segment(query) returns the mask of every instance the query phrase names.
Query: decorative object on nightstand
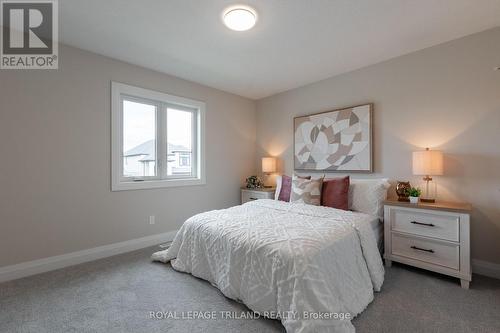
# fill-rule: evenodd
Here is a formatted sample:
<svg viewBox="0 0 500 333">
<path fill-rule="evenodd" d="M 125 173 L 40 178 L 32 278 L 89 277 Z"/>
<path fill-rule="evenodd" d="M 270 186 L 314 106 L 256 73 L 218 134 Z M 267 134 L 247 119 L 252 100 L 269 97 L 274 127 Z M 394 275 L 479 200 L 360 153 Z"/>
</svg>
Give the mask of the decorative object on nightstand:
<svg viewBox="0 0 500 333">
<path fill-rule="evenodd" d="M 396 187 L 396 192 L 398 196 L 398 201 L 409 202 L 409 200 L 407 192 L 408 189 L 411 188 L 410 182 L 406 181 L 398 181 Z"/>
<path fill-rule="evenodd" d="M 243 204 L 249 201 L 257 200 L 260 199 L 274 199 L 275 193 L 275 188 L 258 188 L 254 189 L 242 188 L 241 191 L 241 203 Z"/>
<path fill-rule="evenodd" d="M 409 187 L 411 188 L 407 189 L 407 196 L 408 194 L 409 202 L 412 204 L 417 204 L 419 201 L 419 197 L 421 196 L 421 192 L 420 188 L 413 187 Z"/>
<path fill-rule="evenodd" d="M 385 200 L 384 205 L 384 232 L 385 252 L 384 256 L 387 268 L 391 266 L 392 261 L 398 262 L 452 276 L 460 279 L 462 288 L 468 289 L 471 278 L 470 249 L 470 219 L 471 205 L 466 203 L 456 203 L 444 202 L 411 204 L 394 200 Z"/>
<path fill-rule="evenodd" d="M 423 188 L 423 194 L 421 198 L 421 201 L 430 203 L 434 203 L 437 193 L 437 185 L 433 180 L 431 176 L 439 175 L 443 175 L 443 153 L 440 151 L 431 151 L 427 147 L 425 151 L 421 151 L 413 152 L 413 175 L 423 175 L 425 184 Z"/>
<path fill-rule="evenodd" d="M 262 172 L 265 176 L 264 181 L 264 187 L 267 188 L 272 188 L 272 186 L 270 185 L 266 185 L 266 181 L 269 177 L 271 174 L 276 172 L 276 158 L 274 157 L 265 157 L 263 158 L 262 159 Z"/>
<path fill-rule="evenodd" d="M 251 189 L 256 189 L 261 188 L 263 187 L 263 183 L 259 177 L 255 176 L 251 176 L 246 179 L 246 188 Z"/>
</svg>

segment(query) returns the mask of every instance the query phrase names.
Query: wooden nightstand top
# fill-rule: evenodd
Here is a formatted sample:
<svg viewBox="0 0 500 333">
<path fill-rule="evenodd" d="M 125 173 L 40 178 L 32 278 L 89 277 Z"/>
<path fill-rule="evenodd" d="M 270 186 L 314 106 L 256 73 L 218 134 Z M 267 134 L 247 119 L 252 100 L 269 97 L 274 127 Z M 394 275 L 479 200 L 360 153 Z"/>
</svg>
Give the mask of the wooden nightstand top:
<svg viewBox="0 0 500 333">
<path fill-rule="evenodd" d="M 275 187 L 271 188 L 250 188 L 242 187 L 241 190 L 251 191 L 264 192 L 273 192 L 277 189 Z"/>
<path fill-rule="evenodd" d="M 470 203 L 452 202 L 438 201 L 434 203 L 430 203 L 420 202 L 417 204 L 412 204 L 408 202 L 402 202 L 394 199 L 384 201 L 384 204 L 393 206 L 397 206 L 411 208 L 415 208 L 437 210 L 441 210 L 457 212 L 470 213 L 472 209 L 472 207 Z"/>
</svg>

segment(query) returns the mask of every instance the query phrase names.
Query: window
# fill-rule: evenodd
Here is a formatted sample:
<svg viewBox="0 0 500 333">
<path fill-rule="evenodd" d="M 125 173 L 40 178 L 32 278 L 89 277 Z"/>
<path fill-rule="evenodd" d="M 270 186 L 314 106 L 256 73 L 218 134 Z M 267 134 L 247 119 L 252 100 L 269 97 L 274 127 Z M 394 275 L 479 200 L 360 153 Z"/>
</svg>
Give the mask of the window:
<svg viewBox="0 0 500 333">
<path fill-rule="evenodd" d="M 204 103 L 197 101 L 118 83 L 112 81 L 112 190 L 127 190 L 204 184 L 204 151 L 203 132 L 205 107 Z"/>
<path fill-rule="evenodd" d="M 156 105 L 124 97 L 122 101 L 123 113 L 123 138 L 122 142 L 123 160 L 123 177 L 138 178 L 153 177 L 157 175 L 156 164 L 156 119 L 157 109 Z"/>
<path fill-rule="evenodd" d="M 179 165 L 182 166 L 189 166 L 190 164 L 190 156 L 182 156 L 181 154 L 180 159 Z"/>
</svg>

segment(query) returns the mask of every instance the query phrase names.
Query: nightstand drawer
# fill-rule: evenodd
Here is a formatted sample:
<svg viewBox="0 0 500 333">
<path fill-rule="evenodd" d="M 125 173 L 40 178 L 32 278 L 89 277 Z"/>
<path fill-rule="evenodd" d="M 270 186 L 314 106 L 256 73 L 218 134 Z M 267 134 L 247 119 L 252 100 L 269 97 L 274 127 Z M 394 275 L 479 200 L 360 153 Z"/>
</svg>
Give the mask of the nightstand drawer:
<svg viewBox="0 0 500 333">
<path fill-rule="evenodd" d="M 422 261 L 429 263 L 446 267 L 457 270 L 459 269 L 459 253 L 460 248 L 458 244 L 451 244 L 435 241 L 405 236 L 394 233 L 391 235 L 392 239 L 392 254 L 406 257 Z"/>
<path fill-rule="evenodd" d="M 455 241 L 459 242 L 459 217 L 453 214 L 439 214 L 437 213 L 421 212 L 413 210 L 396 209 L 398 208 L 392 210 L 393 218 L 391 218 L 392 223 L 391 228 L 395 231 L 430 237 L 446 240 Z"/>
<path fill-rule="evenodd" d="M 265 191 L 251 190 L 247 190 L 243 189 L 241 192 L 241 199 L 242 203 L 244 203 L 250 201 L 261 199 L 273 199 L 274 197 L 274 191 Z"/>
</svg>

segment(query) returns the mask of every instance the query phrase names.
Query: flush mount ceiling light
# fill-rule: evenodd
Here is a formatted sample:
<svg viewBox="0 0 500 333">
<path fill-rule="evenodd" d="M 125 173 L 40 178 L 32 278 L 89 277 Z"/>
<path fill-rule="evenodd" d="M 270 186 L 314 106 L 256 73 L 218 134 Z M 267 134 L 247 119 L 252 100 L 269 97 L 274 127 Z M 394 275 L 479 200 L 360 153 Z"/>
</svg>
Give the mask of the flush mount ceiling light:
<svg viewBox="0 0 500 333">
<path fill-rule="evenodd" d="M 256 11 L 252 8 L 247 6 L 241 5 L 237 5 L 225 9 L 222 16 L 222 19 L 224 23 L 229 29 L 237 31 L 245 31 L 251 29 L 255 24 L 257 20 L 257 15 Z"/>
</svg>

